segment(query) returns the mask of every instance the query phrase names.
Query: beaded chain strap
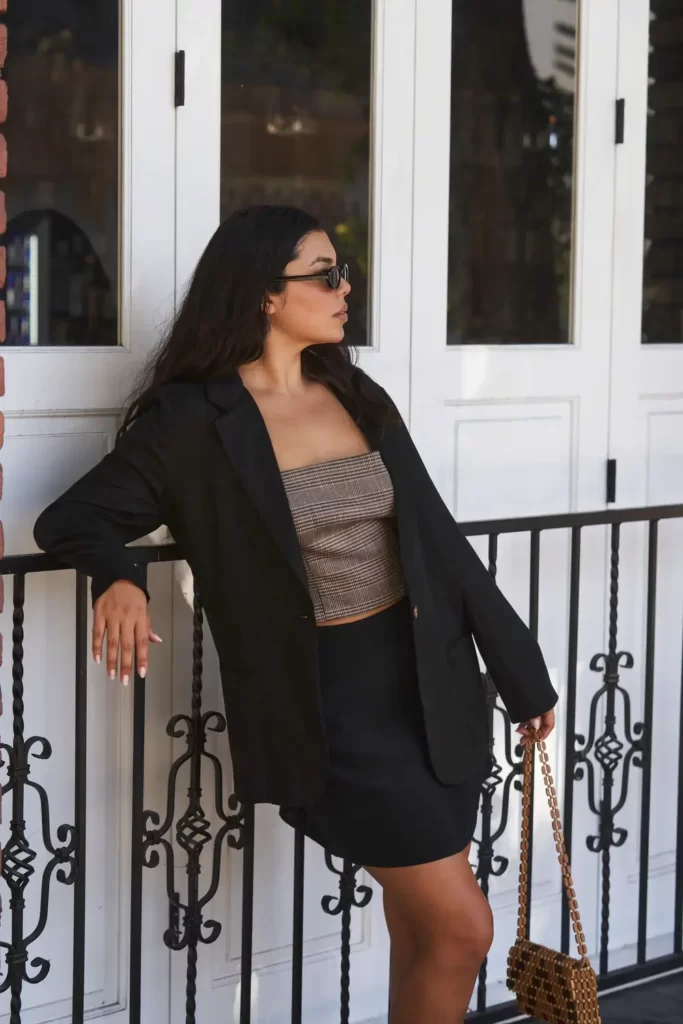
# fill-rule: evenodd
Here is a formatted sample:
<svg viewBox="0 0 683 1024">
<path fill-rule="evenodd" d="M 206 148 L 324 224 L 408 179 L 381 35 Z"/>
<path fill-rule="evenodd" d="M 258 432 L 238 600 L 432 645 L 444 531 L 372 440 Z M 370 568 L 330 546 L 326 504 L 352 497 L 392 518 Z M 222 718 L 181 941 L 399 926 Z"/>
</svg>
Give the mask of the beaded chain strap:
<svg viewBox="0 0 683 1024">
<path fill-rule="evenodd" d="M 548 1024 L 600 1024 L 596 975 L 589 961 L 561 825 L 556 793 L 550 769 L 545 741 L 538 738 L 534 730 L 529 730 L 531 741 L 525 747 L 522 798 L 522 815 L 517 940 L 508 953 L 507 987 L 515 993 L 520 1010 Z M 551 814 L 553 833 L 579 956 L 579 960 L 526 939 L 527 917 L 528 876 L 532 769 L 535 747 L 538 749 L 544 783 Z"/>
</svg>

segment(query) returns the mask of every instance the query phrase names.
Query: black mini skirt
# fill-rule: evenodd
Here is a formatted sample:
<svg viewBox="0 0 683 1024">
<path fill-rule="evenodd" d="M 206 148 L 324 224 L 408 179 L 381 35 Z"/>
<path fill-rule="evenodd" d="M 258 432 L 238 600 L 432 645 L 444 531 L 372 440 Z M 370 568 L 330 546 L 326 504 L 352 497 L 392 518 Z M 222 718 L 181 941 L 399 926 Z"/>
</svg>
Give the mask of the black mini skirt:
<svg viewBox="0 0 683 1024">
<path fill-rule="evenodd" d="M 389 608 L 355 622 L 317 628 L 322 703 L 330 754 L 329 780 L 322 795 L 308 808 L 280 807 L 280 817 L 337 856 L 367 867 L 397 867 L 428 863 L 462 851 L 473 837 L 484 775 L 480 769 L 464 782 L 449 786 L 437 780 L 430 762 L 418 683 L 409 601 L 404 599 Z"/>
</svg>

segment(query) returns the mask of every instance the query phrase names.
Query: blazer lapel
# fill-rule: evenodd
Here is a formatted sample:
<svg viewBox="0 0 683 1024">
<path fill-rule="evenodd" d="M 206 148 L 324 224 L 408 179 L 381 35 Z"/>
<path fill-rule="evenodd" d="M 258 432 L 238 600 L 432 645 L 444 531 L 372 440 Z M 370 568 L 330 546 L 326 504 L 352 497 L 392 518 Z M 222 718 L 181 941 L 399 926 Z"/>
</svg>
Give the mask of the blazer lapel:
<svg viewBox="0 0 683 1024">
<path fill-rule="evenodd" d="M 406 473 L 407 463 L 403 431 L 408 428 L 399 423 L 389 423 L 383 428 L 377 426 L 366 418 L 359 423 L 372 449 L 378 450 L 391 479 L 394 492 L 395 511 L 401 555 L 404 564 L 413 559 L 417 533 L 417 526 L 414 489 Z M 333 389 L 338 399 L 353 418 L 354 412 L 352 404 L 345 394 Z"/>
<path fill-rule="evenodd" d="M 207 396 L 226 411 L 215 420 L 215 428 L 225 450 L 265 525 L 278 544 L 285 558 L 308 592 L 308 585 L 305 568 L 287 496 L 266 426 L 257 404 L 236 371 L 233 377 L 216 378 L 205 385 Z"/>
<path fill-rule="evenodd" d="M 308 582 L 299 543 L 284 486 L 267 429 L 257 404 L 244 385 L 238 371 L 210 380 L 205 385 L 207 397 L 225 411 L 214 422 L 222 444 L 262 520 L 278 544 L 284 556 L 308 592 Z M 412 558 L 415 535 L 414 495 L 405 471 L 405 452 L 402 448 L 401 426 L 390 426 L 383 430 L 364 419 L 359 425 L 372 449 L 379 451 L 393 483 L 400 546 L 403 558 Z M 347 397 L 333 388 L 337 398 L 352 417 L 355 411 Z"/>
</svg>

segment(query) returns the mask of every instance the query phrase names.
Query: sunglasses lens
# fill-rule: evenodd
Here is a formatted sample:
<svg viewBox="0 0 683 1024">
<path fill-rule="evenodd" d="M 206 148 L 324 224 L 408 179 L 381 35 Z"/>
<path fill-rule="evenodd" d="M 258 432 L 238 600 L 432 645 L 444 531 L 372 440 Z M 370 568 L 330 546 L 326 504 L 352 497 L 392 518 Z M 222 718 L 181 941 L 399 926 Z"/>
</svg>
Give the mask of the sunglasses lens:
<svg viewBox="0 0 683 1024">
<path fill-rule="evenodd" d="M 340 283 L 341 277 L 340 271 L 338 267 L 334 266 L 329 269 L 327 277 L 328 285 L 333 289 L 337 289 Z"/>
</svg>

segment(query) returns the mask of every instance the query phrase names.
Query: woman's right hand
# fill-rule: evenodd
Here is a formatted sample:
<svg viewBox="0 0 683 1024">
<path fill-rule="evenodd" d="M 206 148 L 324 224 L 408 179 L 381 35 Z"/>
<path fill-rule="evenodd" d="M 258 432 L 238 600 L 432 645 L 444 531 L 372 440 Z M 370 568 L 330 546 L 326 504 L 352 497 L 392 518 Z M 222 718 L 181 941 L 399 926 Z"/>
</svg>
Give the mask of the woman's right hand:
<svg viewBox="0 0 683 1024">
<path fill-rule="evenodd" d="M 146 595 L 137 585 L 127 580 L 118 580 L 102 593 L 95 603 L 92 636 L 92 651 L 95 662 L 99 664 L 102 658 L 102 649 L 105 631 L 107 636 L 107 669 L 109 678 L 115 679 L 120 646 L 120 676 L 122 684 L 127 686 L 133 671 L 133 658 L 136 653 L 137 671 L 144 679 L 148 665 L 148 641 L 156 643 L 162 642 L 151 628 Z"/>
</svg>

